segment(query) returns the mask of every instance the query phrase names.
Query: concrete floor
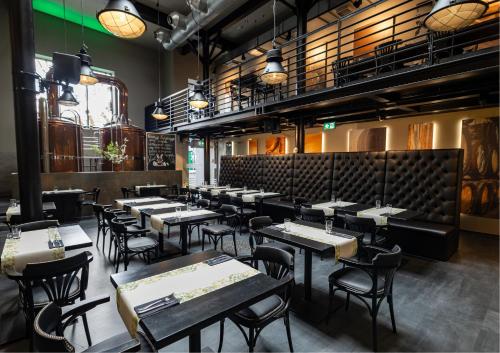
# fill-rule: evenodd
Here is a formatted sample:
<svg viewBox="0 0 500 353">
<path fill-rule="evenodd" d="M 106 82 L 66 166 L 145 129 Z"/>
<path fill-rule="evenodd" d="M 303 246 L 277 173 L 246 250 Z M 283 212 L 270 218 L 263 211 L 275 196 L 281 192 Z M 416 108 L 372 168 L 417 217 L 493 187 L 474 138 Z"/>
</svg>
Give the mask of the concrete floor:
<svg viewBox="0 0 500 353">
<path fill-rule="evenodd" d="M 394 283 L 395 311 L 398 334 L 392 334 L 388 307 L 385 301 L 381 307 L 379 317 L 379 351 L 499 351 L 499 241 L 497 237 L 468 233 L 462 233 L 459 250 L 447 263 L 406 256 L 403 265 L 397 274 Z M 364 305 L 353 298 L 348 311 L 341 309 L 334 314 L 327 325 L 324 321 L 313 324 L 292 313 L 291 326 L 294 347 L 296 352 L 351 351 L 371 351 L 371 319 Z M 106 256 L 95 245 L 88 249 L 95 255 L 91 266 L 90 281 L 87 297 L 108 293 L 111 297 L 111 302 L 91 311 L 88 316 L 93 341 L 96 343 L 118 333 L 124 332 L 125 328 L 115 306 L 115 292 L 109 280 L 113 268 Z M 315 309 L 324 314 L 328 288 L 327 276 L 336 268 L 333 260 L 313 257 L 313 281 Z M 284 351 L 288 349 L 284 325 L 280 320 L 265 328 L 257 342 L 255 351 Z M 227 321 L 223 351 L 230 352 L 248 351 L 245 340 L 236 327 Z M 218 324 L 202 330 L 202 347 L 216 351 L 218 343 Z M 86 342 L 80 322 L 66 331 L 67 338 L 76 344 L 77 350 L 86 349 Z M 0 351 L 27 351 L 27 346 L 24 339 L 0 347 Z M 303 254 L 296 253 L 296 277 L 298 284 L 303 280 Z M 187 338 L 167 347 L 163 351 L 187 351 L 188 345 Z M 94 220 L 81 221 L 82 226 L 95 241 L 96 230 Z M 239 253 L 248 252 L 248 239 L 245 234 L 238 238 Z M 145 264 L 137 259 L 129 268 L 129 272 Z M 0 277 L 0 288 L 12 285 L 5 277 Z M 227 241 L 225 247 L 226 252 L 232 253 L 232 242 Z M 3 295 L 0 301 L 15 302 L 15 297 L 7 298 Z M 192 251 L 200 250 L 194 236 Z M 344 299 L 342 294 L 338 294 L 337 303 L 342 304 Z M 169 240 L 177 245 L 178 238 L 174 232 L 174 237 Z"/>
</svg>

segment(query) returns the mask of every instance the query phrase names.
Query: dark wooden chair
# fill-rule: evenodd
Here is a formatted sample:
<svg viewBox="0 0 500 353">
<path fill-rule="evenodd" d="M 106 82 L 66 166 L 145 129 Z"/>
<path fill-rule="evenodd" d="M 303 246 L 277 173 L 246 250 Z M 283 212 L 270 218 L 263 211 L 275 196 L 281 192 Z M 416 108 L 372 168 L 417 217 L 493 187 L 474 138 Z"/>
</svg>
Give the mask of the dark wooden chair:
<svg viewBox="0 0 500 353">
<path fill-rule="evenodd" d="M 37 352 L 75 352 L 75 346 L 64 337 L 64 331 L 70 325 L 79 317 L 83 317 L 90 310 L 102 304 L 110 301 L 110 296 L 101 296 L 80 302 L 67 311 L 63 312 L 61 308 L 55 303 L 50 303 L 43 307 L 35 318 L 34 327 L 34 350 Z M 151 352 L 155 351 L 154 349 L 142 332 L 138 330 L 138 338 L 133 340 L 128 332 L 116 335 L 87 348 L 84 352 Z"/>
<path fill-rule="evenodd" d="M 38 263 L 29 263 L 23 271 L 22 276 L 15 278 L 19 286 L 21 300 L 23 309 L 26 319 L 26 331 L 29 335 L 31 346 L 32 342 L 33 324 L 36 314 L 46 305 L 51 302 L 61 307 L 72 305 L 78 300 L 84 300 L 86 291 L 88 284 L 89 264 L 93 259 L 91 252 L 83 252 L 77 255 L 58 260 Z M 88 344 L 92 344 L 86 316 L 82 315 L 83 323 Z"/>
<path fill-rule="evenodd" d="M 394 71 L 403 67 L 403 63 L 397 61 L 397 49 L 402 40 L 394 40 L 380 44 L 375 47 L 375 55 L 376 73 L 379 74 L 386 72 L 390 72 Z"/>
<path fill-rule="evenodd" d="M 237 86 L 233 85 L 232 84 L 230 88 L 231 102 L 231 110 L 233 110 L 233 102 L 239 103 L 238 104 L 238 108 L 240 109 L 244 108 L 242 103 L 246 103 L 247 107 L 251 106 L 250 105 L 250 101 L 251 97 L 247 95 L 241 94 Z"/>
<path fill-rule="evenodd" d="M 45 229 L 49 227 L 57 227 L 59 224 L 57 220 L 42 220 L 40 221 L 36 221 L 25 223 L 20 224 L 18 225 L 20 229 L 20 230 L 25 232 L 30 231 L 42 229 Z"/>
<path fill-rule="evenodd" d="M 328 320 L 332 311 L 332 305 L 335 292 L 339 290 L 346 292 L 346 311 L 348 307 L 351 294 L 361 300 L 369 310 L 372 320 L 372 332 L 373 350 L 377 352 L 377 315 L 382 302 L 386 297 L 389 306 L 393 332 L 396 333 L 396 328 L 393 304 L 393 281 L 396 271 L 401 264 L 402 254 L 400 247 L 396 245 L 392 250 L 385 249 L 373 246 L 366 246 L 369 256 L 369 261 L 365 262 L 361 262 L 355 259 L 339 258 L 339 262 L 345 266 L 329 275 L 329 293 L 330 299 Z"/>
<path fill-rule="evenodd" d="M 323 210 L 319 209 L 315 209 L 307 207 L 301 206 L 300 211 L 301 219 L 305 221 L 317 223 L 325 224 L 325 215 Z"/>
<path fill-rule="evenodd" d="M 386 238 L 380 235 L 377 228 L 375 220 L 371 218 L 358 217 L 356 216 L 346 214 L 344 219 L 347 230 L 348 229 L 362 233 L 364 235 L 361 241 L 360 245 L 381 245 L 386 242 Z"/>
<path fill-rule="evenodd" d="M 229 316 L 229 318 L 241 331 L 248 345 L 250 352 L 253 352 L 257 338 L 263 329 L 271 323 L 279 319 L 283 319 L 286 330 L 290 352 L 293 352 L 293 346 L 290 328 L 289 309 L 294 283 L 293 265 L 294 261 L 293 255 L 282 249 L 262 245 L 256 247 L 255 251 L 252 256 L 241 258 L 239 260 L 246 263 L 255 268 L 259 268 L 259 264 L 262 265 L 267 275 L 278 280 L 285 281 L 287 285 L 282 293 L 274 294 L 247 308 L 241 310 Z M 224 326 L 225 320 L 220 321 L 220 338 L 218 352 L 222 350 L 224 331 Z M 248 328 L 249 331 L 248 336 L 244 328 Z"/>
<path fill-rule="evenodd" d="M 457 47 L 455 44 L 455 34 L 448 32 L 440 32 L 430 31 L 427 35 L 428 41 L 429 52 L 431 53 L 430 57 L 433 63 L 438 63 L 442 60 L 453 56 L 463 54 L 464 50 L 463 47 Z"/>
<path fill-rule="evenodd" d="M 210 191 L 200 191 L 200 194 L 201 198 L 209 201 L 209 209 L 213 209 L 217 208 L 217 201 L 213 196 Z"/>
<path fill-rule="evenodd" d="M 296 219 L 297 218 L 299 218 L 301 213 L 300 212 L 302 206 L 306 206 L 308 204 L 308 200 L 305 198 L 301 197 L 297 197 L 293 199 L 294 206 L 294 210 Z"/>
<path fill-rule="evenodd" d="M 158 241 L 146 236 L 151 231 L 148 229 L 143 229 L 138 226 L 127 224 L 127 222 L 121 222 L 114 218 L 111 222 L 111 227 L 114 235 L 115 245 L 117 256 L 115 261 L 116 267 L 115 271 L 118 272 L 121 258 L 123 257 L 124 271 L 127 271 L 130 258 L 137 256 L 142 256 L 149 265 L 151 261 L 151 253 L 154 253 L 157 258 L 158 254 Z"/>
<path fill-rule="evenodd" d="M 128 215 L 126 211 L 119 209 L 105 208 L 103 212 L 103 217 L 105 228 L 109 231 L 110 239 L 108 254 L 109 259 L 111 255 L 111 249 L 114 243 L 115 247 L 114 249 L 115 251 L 115 259 L 116 257 L 116 243 L 114 240 L 115 235 L 111 226 L 113 219 L 119 218 L 121 222 L 130 222 L 131 225 L 137 221 L 135 217 Z M 103 246 L 103 254 L 105 250 Z"/>
<path fill-rule="evenodd" d="M 223 250 L 223 238 L 232 234 L 235 253 L 237 257 L 236 232 L 236 228 L 238 224 L 237 212 L 238 212 L 236 207 L 232 205 L 222 205 L 216 212 L 223 214 L 226 224 L 212 224 L 201 227 L 202 235 L 202 251 L 204 250 L 205 240 L 205 236 L 214 243 L 214 248 L 216 251 L 219 239 L 221 243 L 221 250 Z"/>
<path fill-rule="evenodd" d="M 339 59 L 333 62 L 334 84 L 335 87 L 339 87 L 344 85 L 352 81 L 359 79 L 359 75 L 355 71 L 355 64 L 353 56 L 348 56 Z"/>
<path fill-rule="evenodd" d="M 240 228 L 239 232 L 242 233 L 242 226 L 243 224 L 247 225 L 248 220 L 253 217 L 257 215 L 257 214 L 256 210 L 246 207 L 247 206 L 244 202 L 242 198 L 242 197 L 235 196 L 237 197 L 232 196 L 230 197 L 231 203 L 231 204 L 237 207 L 238 211 L 239 228 Z"/>
<path fill-rule="evenodd" d="M 123 196 L 123 198 L 127 199 L 131 196 L 129 195 L 135 196 L 135 189 L 132 188 L 130 189 L 126 187 L 121 187 L 121 191 Z"/>
<path fill-rule="evenodd" d="M 200 199 L 200 194 L 198 189 L 194 188 L 189 188 L 190 199 L 193 206 L 195 204 L 198 199 Z"/>
</svg>

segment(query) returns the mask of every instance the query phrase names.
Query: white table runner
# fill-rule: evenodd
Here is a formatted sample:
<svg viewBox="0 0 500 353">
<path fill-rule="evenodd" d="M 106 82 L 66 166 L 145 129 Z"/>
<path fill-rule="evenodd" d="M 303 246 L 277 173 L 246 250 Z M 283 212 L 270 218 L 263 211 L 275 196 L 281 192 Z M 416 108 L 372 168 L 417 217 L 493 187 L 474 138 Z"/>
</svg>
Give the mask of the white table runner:
<svg viewBox="0 0 500 353">
<path fill-rule="evenodd" d="M 15 207 L 10 206 L 7 210 L 6 213 L 6 221 L 9 222 L 10 222 L 11 217 L 16 215 L 20 215 L 21 213 L 20 209 L 20 205 L 18 205 Z"/>
<path fill-rule="evenodd" d="M 341 201 L 341 202 L 335 201 L 337 202 L 328 201 L 330 202 L 326 202 L 317 204 L 313 204 L 312 207 L 314 209 L 322 209 L 324 212 L 326 216 L 333 216 L 335 212 L 335 211 L 332 207 L 345 207 L 350 206 L 356 204 L 352 202 Z"/>
<path fill-rule="evenodd" d="M 185 204 L 177 202 L 164 202 L 166 203 L 153 204 L 137 206 L 132 207 L 131 210 L 131 214 L 133 217 L 140 218 L 141 210 L 146 209 L 157 209 L 168 208 L 183 207 L 187 206 Z"/>
<path fill-rule="evenodd" d="M 224 186 L 203 186 L 198 188 L 201 191 L 218 190 L 226 189 L 228 187 Z"/>
<path fill-rule="evenodd" d="M 66 189 L 50 190 L 42 191 L 42 194 L 52 194 L 71 193 L 82 193 L 86 192 L 82 189 L 79 188 L 75 189 Z"/>
<path fill-rule="evenodd" d="M 210 214 L 214 214 L 215 212 L 203 209 L 199 209 L 201 210 L 182 211 L 178 213 L 174 211 L 166 213 L 154 215 L 151 216 L 151 224 L 152 228 L 156 229 L 157 231 L 162 232 L 164 227 L 164 223 L 163 219 L 170 217 L 177 217 L 181 218 L 198 216 L 203 215 Z"/>
<path fill-rule="evenodd" d="M 295 223 L 291 223 L 289 234 L 300 237 L 323 243 L 334 246 L 335 252 L 336 261 L 340 257 L 348 258 L 356 255 L 357 251 L 357 238 L 349 238 L 327 234 L 326 230 Z M 280 224 L 275 226 L 284 230 L 284 224 Z"/>
<path fill-rule="evenodd" d="M 230 260 L 213 266 L 210 266 L 203 262 L 188 266 L 118 286 L 117 291 L 117 308 L 130 334 L 135 337 L 137 333 L 137 327 L 139 319 L 134 310 L 136 306 L 174 294 L 181 304 L 182 303 L 211 292 L 259 274 L 259 271 L 236 260 Z M 168 308 L 164 314 L 168 316 Z"/>
<path fill-rule="evenodd" d="M 240 194 L 244 195 L 246 194 L 257 193 L 260 191 L 258 190 L 248 189 L 250 190 L 243 190 L 231 192 L 226 193 L 230 196 L 235 197 L 237 197 L 239 193 Z"/>
<path fill-rule="evenodd" d="M 35 263 L 51 261 L 64 258 L 65 254 L 64 247 L 49 249 L 48 240 L 48 229 L 41 229 L 39 230 L 29 231 L 21 233 L 20 239 L 6 239 L 3 251 L 1 257 L 1 265 L 0 272 L 12 275 L 18 275 L 22 273 L 28 263 Z M 57 230 L 55 237 L 57 240 L 61 238 Z"/>
<path fill-rule="evenodd" d="M 211 189 L 210 191 L 213 196 L 215 196 L 219 195 L 221 191 L 224 191 L 229 192 L 233 191 L 244 190 L 240 188 L 230 188 L 224 187 L 226 188 L 216 189 Z"/>
<path fill-rule="evenodd" d="M 115 200 L 116 207 L 120 209 L 123 209 L 125 203 L 142 202 L 147 202 L 154 201 L 163 200 L 163 198 L 158 196 L 154 196 L 152 197 L 133 198 L 125 199 L 119 199 Z"/>
<path fill-rule="evenodd" d="M 357 212 L 357 216 L 359 217 L 370 218 L 374 219 L 377 225 L 379 226 L 383 226 L 387 225 L 387 216 L 382 216 L 382 214 L 387 213 L 389 213 L 389 209 L 386 207 L 382 207 L 380 208 L 372 208 L 365 210 Z M 407 209 L 394 208 L 394 206 L 391 210 L 391 214 L 393 215 L 404 211 Z"/>
<path fill-rule="evenodd" d="M 135 190 L 139 193 L 142 188 L 159 188 L 166 187 L 166 185 L 162 184 L 153 184 L 149 185 L 141 185 L 135 186 Z"/>
<path fill-rule="evenodd" d="M 243 202 L 249 202 L 247 203 L 255 202 L 255 197 L 258 196 L 266 196 L 279 195 L 279 193 L 271 192 L 266 192 L 262 193 L 258 192 L 259 193 L 247 194 L 242 195 L 242 198 Z"/>
</svg>

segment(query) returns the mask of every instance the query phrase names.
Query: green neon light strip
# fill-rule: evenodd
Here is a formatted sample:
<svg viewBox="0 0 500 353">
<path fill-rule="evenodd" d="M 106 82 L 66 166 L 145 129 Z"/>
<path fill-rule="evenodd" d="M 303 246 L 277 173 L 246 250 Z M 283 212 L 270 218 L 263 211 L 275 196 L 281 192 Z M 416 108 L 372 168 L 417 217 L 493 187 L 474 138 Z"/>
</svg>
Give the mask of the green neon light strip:
<svg viewBox="0 0 500 353">
<path fill-rule="evenodd" d="M 63 6 L 62 1 L 48 0 L 32 0 L 33 9 L 40 12 L 62 19 L 64 19 L 64 10 Z M 83 21 L 84 27 L 110 35 L 113 35 L 105 29 L 99 22 L 95 17 L 91 17 L 87 15 L 83 15 Z M 81 13 L 70 8 L 66 7 L 66 20 L 81 26 L 81 19 L 82 21 Z"/>
</svg>

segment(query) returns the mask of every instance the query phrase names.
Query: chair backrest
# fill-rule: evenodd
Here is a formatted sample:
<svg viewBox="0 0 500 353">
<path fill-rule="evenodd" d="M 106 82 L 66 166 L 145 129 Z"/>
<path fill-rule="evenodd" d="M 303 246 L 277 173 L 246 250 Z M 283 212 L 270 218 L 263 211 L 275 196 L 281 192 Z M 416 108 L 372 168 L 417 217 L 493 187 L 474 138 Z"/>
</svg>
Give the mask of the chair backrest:
<svg viewBox="0 0 500 353">
<path fill-rule="evenodd" d="M 34 323 L 33 349 L 37 352 L 75 352 L 74 346 L 59 332 L 62 322 L 62 309 L 54 303 L 50 303 L 43 307 L 36 317 Z"/>
<path fill-rule="evenodd" d="M 93 200 L 96 204 L 97 203 L 99 198 L 100 192 L 101 191 L 99 187 L 97 187 L 93 189 Z"/>
<path fill-rule="evenodd" d="M 323 210 L 319 209 L 308 208 L 303 206 L 300 209 L 301 218 L 305 221 L 324 224 L 325 222 L 325 215 Z"/>
<path fill-rule="evenodd" d="M 176 200 L 180 202 L 185 203 L 188 201 L 188 196 L 186 195 L 178 195 Z"/>
<path fill-rule="evenodd" d="M 270 216 L 260 216 L 249 219 L 249 224 L 250 234 L 249 239 L 249 243 L 252 253 L 254 252 L 256 246 L 263 244 L 264 237 L 256 232 L 258 230 L 272 225 L 273 222 Z"/>
<path fill-rule="evenodd" d="M 113 233 L 118 237 L 125 234 L 127 230 L 126 225 L 123 223 L 114 218 L 110 221 L 110 226 Z"/>
<path fill-rule="evenodd" d="M 198 199 L 196 202 L 197 207 L 200 208 L 209 208 L 210 204 L 209 200 L 203 199 Z"/>
<path fill-rule="evenodd" d="M 226 204 L 231 204 L 231 198 L 228 194 L 224 193 L 225 194 L 220 193 L 218 197 L 219 201 L 219 205 Z"/>
<path fill-rule="evenodd" d="M 42 229 L 46 229 L 46 228 L 54 226 L 58 226 L 59 224 L 57 220 L 40 220 L 42 221 L 37 221 L 25 223 L 19 225 L 20 230 L 26 232 L 26 231 L 30 231 Z"/>
<path fill-rule="evenodd" d="M 128 198 L 129 196 L 129 191 L 127 187 L 121 187 L 121 191 L 123 196 L 123 198 Z"/>
<path fill-rule="evenodd" d="M 21 288 L 24 305 L 28 319 L 33 320 L 34 316 L 33 287 L 35 285 L 43 289 L 47 296 L 50 302 L 54 302 L 59 306 L 64 306 L 70 304 L 70 295 L 82 299 L 84 298 L 88 283 L 89 263 L 94 259 L 90 252 L 86 251 L 63 259 L 39 263 L 28 263 L 23 272 L 21 280 Z M 71 293 L 71 290 L 78 275 L 80 275 L 80 281 L 78 293 Z"/>
<path fill-rule="evenodd" d="M 242 208 L 244 207 L 244 203 L 242 197 L 234 196 L 230 196 L 230 200 L 231 204 L 237 206 L 238 208 Z"/>
<path fill-rule="evenodd" d="M 392 249 L 385 252 L 381 252 L 374 256 L 372 260 L 372 265 L 381 273 L 385 273 L 385 287 L 384 289 L 387 293 L 392 285 L 393 279 L 396 271 L 399 267 L 401 263 L 402 259 L 402 252 L 401 248 L 396 244 Z"/>
<path fill-rule="evenodd" d="M 256 247 L 252 257 L 253 260 L 263 263 L 265 270 L 267 275 L 279 280 L 283 278 L 289 274 L 292 270 L 294 262 L 294 259 L 292 254 L 282 249 L 276 247 L 272 247 L 263 245 L 260 245 Z"/>
<path fill-rule="evenodd" d="M 103 215 L 104 219 L 107 223 L 110 227 L 111 226 L 111 222 L 116 216 L 115 214 L 116 210 L 114 209 L 104 209 L 103 211 Z"/>
<path fill-rule="evenodd" d="M 345 214 L 345 223 L 347 229 L 362 233 L 366 236 L 367 234 L 370 238 L 370 243 L 375 245 L 376 235 L 376 223 L 374 219 L 370 218 L 359 217 Z"/>
<path fill-rule="evenodd" d="M 212 199 L 212 195 L 211 192 L 207 191 L 200 191 L 200 194 L 203 199 L 211 200 Z"/>
<path fill-rule="evenodd" d="M 182 187 L 180 188 L 179 189 L 179 194 L 182 195 L 187 195 L 189 192 L 189 188 Z"/>
<path fill-rule="evenodd" d="M 236 215 L 238 212 L 237 208 L 233 205 L 226 204 L 222 204 L 218 210 L 217 211 L 217 212 L 222 213 L 227 217 L 229 216 Z"/>
</svg>

